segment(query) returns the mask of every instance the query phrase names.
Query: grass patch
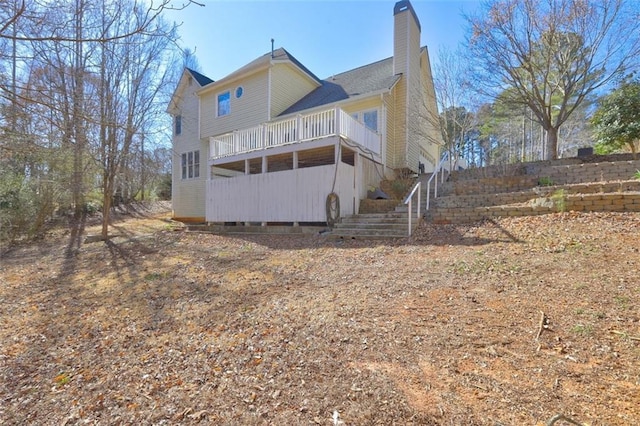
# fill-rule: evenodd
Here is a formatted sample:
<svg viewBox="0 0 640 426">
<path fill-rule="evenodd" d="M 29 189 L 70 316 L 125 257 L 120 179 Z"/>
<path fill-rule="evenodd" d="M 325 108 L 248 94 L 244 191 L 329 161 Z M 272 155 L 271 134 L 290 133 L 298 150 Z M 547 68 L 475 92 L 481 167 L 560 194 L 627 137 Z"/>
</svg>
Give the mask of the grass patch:
<svg viewBox="0 0 640 426">
<path fill-rule="evenodd" d="M 619 307 L 624 308 L 626 309 L 629 305 L 629 301 L 630 301 L 629 297 L 625 296 L 615 296 L 614 299 L 616 303 Z"/>
<path fill-rule="evenodd" d="M 59 374 L 53 379 L 53 380 L 56 386 L 61 386 L 59 387 L 66 385 L 71 380 L 70 376 L 67 372 L 63 372 Z"/>
<path fill-rule="evenodd" d="M 166 278 L 167 274 L 166 272 L 150 272 L 145 275 L 144 278 L 145 281 L 153 281 L 161 279 Z"/>
<path fill-rule="evenodd" d="M 554 184 L 554 182 L 552 178 L 550 177 L 545 177 L 540 177 L 538 180 L 538 186 L 553 186 Z"/>
<path fill-rule="evenodd" d="M 558 212 L 564 212 L 566 211 L 566 207 L 567 195 L 565 190 L 563 189 L 559 189 L 555 191 L 554 191 L 550 198 L 552 201 L 555 207 Z"/>
<path fill-rule="evenodd" d="M 593 327 L 590 325 L 577 324 L 572 327 L 571 331 L 576 334 L 581 335 L 589 335 L 593 333 Z"/>
</svg>

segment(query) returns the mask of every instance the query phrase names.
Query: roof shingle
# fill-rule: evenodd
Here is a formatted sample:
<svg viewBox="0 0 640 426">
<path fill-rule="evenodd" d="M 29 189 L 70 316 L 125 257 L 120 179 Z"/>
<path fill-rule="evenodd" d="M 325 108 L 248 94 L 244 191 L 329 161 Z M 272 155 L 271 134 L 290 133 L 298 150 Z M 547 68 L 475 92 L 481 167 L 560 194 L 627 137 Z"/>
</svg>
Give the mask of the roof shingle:
<svg viewBox="0 0 640 426">
<path fill-rule="evenodd" d="M 393 59 L 392 57 L 338 74 L 321 81 L 322 85 L 311 92 L 295 103 L 283 112 L 281 116 L 324 105 L 336 102 L 360 95 L 386 90 L 390 89 L 397 81 L 401 77 L 398 75 L 393 75 Z"/>
<path fill-rule="evenodd" d="M 186 68 L 192 75 L 201 87 L 206 85 L 214 82 L 215 81 L 194 70 L 189 68 Z"/>
</svg>

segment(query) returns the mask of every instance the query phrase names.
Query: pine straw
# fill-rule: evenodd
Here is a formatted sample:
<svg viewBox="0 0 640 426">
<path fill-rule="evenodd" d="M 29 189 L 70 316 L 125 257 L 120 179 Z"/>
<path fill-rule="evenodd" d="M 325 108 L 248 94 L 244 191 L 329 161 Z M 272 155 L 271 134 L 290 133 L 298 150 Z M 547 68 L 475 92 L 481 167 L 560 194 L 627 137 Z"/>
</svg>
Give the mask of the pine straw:
<svg viewBox="0 0 640 426">
<path fill-rule="evenodd" d="M 0 424 L 266 424 L 429 425 L 543 424 L 558 412 L 589 425 L 619 425 L 640 423 L 640 342 L 627 337 L 640 335 L 639 301 L 640 297 L 640 214 L 564 214 L 527 218 L 513 218 L 467 226 L 422 226 L 412 239 L 397 242 L 333 241 L 316 235 L 228 237 L 184 232 L 164 217 L 137 217 L 116 223 L 110 242 L 81 245 L 80 250 L 67 250 L 69 235 L 55 234 L 38 244 L 16 248 L 0 260 Z M 541 310 L 547 317 L 547 327 L 537 340 Z"/>
</svg>

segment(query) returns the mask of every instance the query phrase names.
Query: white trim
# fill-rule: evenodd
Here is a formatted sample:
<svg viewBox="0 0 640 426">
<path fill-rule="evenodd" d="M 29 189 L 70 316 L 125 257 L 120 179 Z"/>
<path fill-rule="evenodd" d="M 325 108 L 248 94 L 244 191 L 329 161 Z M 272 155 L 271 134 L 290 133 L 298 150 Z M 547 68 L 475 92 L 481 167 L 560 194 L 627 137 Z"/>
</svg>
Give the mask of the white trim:
<svg viewBox="0 0 640 426">
<path fill-rule="evenodd" d="M 272 81 L 272 66 L 270 66 L 268 70 L 267 87 L 267 121 L 271 121 L 272 120 L 271 113 L 271 109 L 272 95 L 271 91 Z"/>
<path fill-rule="evenodd" d="M 374 107 L 376 108 L 371 108 L 359 110 L 348 114 L 371 130 L 377 132 L 375 133 L 381 134 L 380 129 L 380 116 L 381 116 L 379 107 Z M 372 129 L 367 126 L 364 119 L 364 114 L 372 112 L 376 112 L 376 129 Z"/>
<path fill-rule="evenodd" d="M 197 150 L 184 151 L 179 154 L 180 164 L 180 171 L 179 175 L 180 177 L 179 181 L 185 181 L 200 180 L 202 175 L 201 171 L 202 169 L 202 153 L 200 149 L 195 149 Z M 192 176 L 189 176 L 189 170 L 191 167 Z M 198 159 L 197 164 L 195 157 L 197 152 Z M 196 174 L 196 163 L 197 165 L 197 177 Z M 183 156 L 186 159 L 183 163 Z"/>
<path fill-rule="evenodd" d="M 388 138 L 387 131 L 387 115 L 388 113 L 387 102 L 385 99 L 384 94 L 380 94 L 381 100 L 381 118 L 382 128 L 380 133 L 382 140 L 380 156 L 383 163 L 383 167 L 386 167 L 387 160 L 386 157 Z"/>
</svg>

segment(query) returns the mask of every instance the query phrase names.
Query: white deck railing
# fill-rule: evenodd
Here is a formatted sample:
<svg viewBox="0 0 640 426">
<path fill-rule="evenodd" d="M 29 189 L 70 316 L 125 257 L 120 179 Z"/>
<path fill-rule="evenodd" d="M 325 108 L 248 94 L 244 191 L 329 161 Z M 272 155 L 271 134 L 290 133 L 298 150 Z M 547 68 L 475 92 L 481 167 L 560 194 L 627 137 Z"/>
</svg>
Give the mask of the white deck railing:
<svg viewBox="0 0 640 426">
<path fill-rule="evenodd" d="M 412 202 L 414 195 L 417 195 L 416 214 L 416 222 L 418 222 L 420 217 L 420 213 L 421 197 L 420 193 L 421 189 L 421 183 L 419 180 L 414 186 L 412 190 L 409 194 L 404 200 L 404 204 L 407 205 L 408 213 L 408 236 L 411 236 L 413 231 L 412 220 L 413 211 L 412 206 Z"/>
<path fill-rule="evenodd" d="M 381 135 L 369 129 L 364 125 L 339 108 L 326 110 L 277 121 L 265 123 L 252 128 L 234 131 L 226 134 L 210 138 L 210 157 L 214 159 L 259 150 L 333 136 L 342 136 L 376 154 L 381 154 Z"/>
</svg>

